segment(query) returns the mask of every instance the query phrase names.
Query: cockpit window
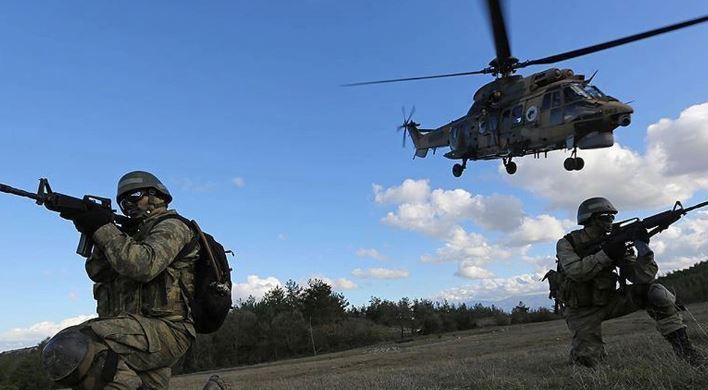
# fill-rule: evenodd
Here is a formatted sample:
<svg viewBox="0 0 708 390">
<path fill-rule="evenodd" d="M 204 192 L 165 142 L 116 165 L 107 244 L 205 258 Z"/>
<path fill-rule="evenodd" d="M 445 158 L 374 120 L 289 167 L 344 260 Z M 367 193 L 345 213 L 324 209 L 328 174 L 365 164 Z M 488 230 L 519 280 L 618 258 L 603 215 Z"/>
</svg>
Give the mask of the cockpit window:
<svg viewBox="0 0 708 390">
<path fill-rule="evenodd" d="M 599 99 L 606 97 L 607 96 L 596 87 L 594 86 L 586 85 L 584 89 L 588 94 L 594 98 Z"/>
<path fill-rule="evenodd" d="M 564 87 L 564 96 L 565 102 L 571 102 L 577 100 L 584 99 L 588 99 L 591 97 L 583 88 L 576 84 L 571 84 L 571 85 Z"/>
</svg>

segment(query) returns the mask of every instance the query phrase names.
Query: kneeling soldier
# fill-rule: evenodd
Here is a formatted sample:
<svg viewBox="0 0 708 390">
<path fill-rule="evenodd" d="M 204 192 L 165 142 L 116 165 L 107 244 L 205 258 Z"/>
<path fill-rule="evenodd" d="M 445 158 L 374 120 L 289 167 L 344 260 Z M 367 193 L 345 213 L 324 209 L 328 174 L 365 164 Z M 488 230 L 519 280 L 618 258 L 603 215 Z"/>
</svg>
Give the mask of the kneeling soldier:
<svg viewBox="0 0 708 390">
<path fill-rule="evenodd" d="M 602 339 L 601 326 L 603 321 L 619 317 L 643 309 L 656 321 L 657 330 L 670 342 L 677 356 L 694 365 L 702 365 L 706 358 L 693 347 L 686 333 L 686 326 L 677 309 L 674 295 L 655 280 L 658 269 L 653 252 L 648 245 L 649 234 L 633 242 L 634 249 L 626 247 L 625 243 L 609 240 L 597 245 L 598 239 L 610 233 L 617 210 L 607 199 L 598 197 L 585 200 L 579 205 L 577 222 L 585 228 L 571 232 L 557 242 L 557 256 L 561 280 L 558 298 L 566 306 L 565 315 L 568 327 L 573 334 L 570 363 L 593 367 L 606 356 Z M 616 267 L 620 268 L 621 276 L 634 283 L 617 289 L 619 277 L 615 271 Z"/>
</svg>

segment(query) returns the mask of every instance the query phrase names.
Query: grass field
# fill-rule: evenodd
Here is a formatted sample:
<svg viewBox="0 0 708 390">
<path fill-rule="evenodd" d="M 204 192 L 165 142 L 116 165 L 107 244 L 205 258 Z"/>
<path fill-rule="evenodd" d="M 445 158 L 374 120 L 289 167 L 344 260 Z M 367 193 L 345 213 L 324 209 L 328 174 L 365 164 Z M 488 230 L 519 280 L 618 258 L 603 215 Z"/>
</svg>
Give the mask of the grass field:
<svg viewBox="0 0 708 390">
<path fill-rule="evenodd" d="M 232 389 L 414 389 L 536 389 L 559 388 L 584 389 L 708 389 L 708 369 L 694 368 L 675 358 L 670 346 L 655 330 L 653 321 L 642 311 L 625 317 L 606 322 L 603 327 L 604 336 L 609 357 L 604 365 L 595 370 L 567 365 L 570 335 L 563 321 L 486 328 L 426 337 L 405 343 L 387 343 L 343 352 L 244 367 L 174 377 L 171 382 L 171 389 L 200 389 L 211 374 L 218 373 Z M 708 341 L 688 314 L 684 313 L 691 339 L 704 350 L 708 350 Z M 690 311 L 705 329 L 708 324 L 708 304 L 689 305 Z"/>
</svg>

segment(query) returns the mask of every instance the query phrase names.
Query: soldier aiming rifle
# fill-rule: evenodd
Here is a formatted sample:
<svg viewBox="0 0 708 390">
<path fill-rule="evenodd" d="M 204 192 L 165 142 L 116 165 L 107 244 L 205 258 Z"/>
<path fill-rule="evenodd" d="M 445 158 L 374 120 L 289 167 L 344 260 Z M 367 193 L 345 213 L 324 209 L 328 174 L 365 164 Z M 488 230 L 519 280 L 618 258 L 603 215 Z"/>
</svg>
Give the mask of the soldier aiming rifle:
<svg viewBox="0 0 708 390">
<path fill-rule="evenodd" d="M 706 201 L 693 207 L 685 208 L 678 201 L 672 209 L 641 220 L 637 218 L 615 223 L 613 219 L 618 210 L 605 198 L 598 197 L 588 199 L 581 203 L 578 210 L 577 221 L 584 228 L 571 232 L 557 242 L 557 271 L 550 270 L 544 278 L 549 280 L 551 298 L 556 298 L 556 307 L 562 309 L 573 338 L 569 363 L 593 367 L 606 357 L 600 324 L 604 321 L 644 309 L 656 322 L 657 330 L 669 341 L 678 357 L 693 365 L 704 365 L 707 357 L 695 348 L 688 338 L 685 325 L 677 307 L 675 296 L 662 285 L 656 282 L 657 266 L 649 243 L 652 236 L 666 229 L 690 211 L 708 205 Z M 627 285 L 627 280 L 633 284 Z"/>
</svg>

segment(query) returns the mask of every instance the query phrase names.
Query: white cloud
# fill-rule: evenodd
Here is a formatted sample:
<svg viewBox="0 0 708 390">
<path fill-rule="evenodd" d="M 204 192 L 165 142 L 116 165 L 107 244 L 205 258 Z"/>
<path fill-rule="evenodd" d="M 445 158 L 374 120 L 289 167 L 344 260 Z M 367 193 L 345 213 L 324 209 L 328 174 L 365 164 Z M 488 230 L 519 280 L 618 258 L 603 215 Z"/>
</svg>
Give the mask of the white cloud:
<svg viewBox="0 0 708 390">
<path fill-rule="evenodd" d="M 235 283 L 232 288 L 232 297 L 235 302 L 239 300 L 239 299 L 244 300 L 251 296 L 257 299 L 262 298 L 266 292 L 278 286 L 282 287 L 283 285 L 277 278 L 270 276 L 271 277 L 262 278 L 256 275 L 248 275 L 246 283 Z"/>
<path fill-rule="evenodd" d="M 467 278 L 472 279 L 490 279 L 494 277 L 494 274 L 483 268 L 477 266 L 469 262 L 464 261 L 459 264 L 458 272 L 457 270 L 456 275 Z"/>
<path fill-rule="evenodd" d="M 471 285 L 443 290 L 438 295 L 439 300 L 446 299 L 450 301 L 491 300 L 503 299 L 512 296 L 533 294 L 547 291 L 548 287 L 546 282 L 540 282 L 545 272 L 537 272 L 513 276 L 508 278 L 494 278 L 481 280 Z"/>
<path fill-rule="evenodd" d="M 685 268 L 698 262 L 708 260 L 708 211 L 700 211 L 691 213 L 665 231 L 653 237 L 650 244 L 655 253 L 655 257 L 662 273 L 664 273 L 674 270 Z"/>
<path fill-rule="evenodd" d="M 279 233 L 277 237 L 279 240 L 283 241 L 287 240 L 287 235 L 282 233 Z"/>
<path fill-rule="evenodd" d="M 0 352 L 7 350 L 26 347 L 35 345 L 47 337 L 51 337 L 61 330 L 65 328 L 79 324 L 97 316 L 93 315 L 80 315 L 78 316 L 65 319 L 57 323 L 49 321 L 42 321 L 25 328 L 14 328 L 0 333 Z"/>
<path fill-rule="evenodd" d="M 375 201 L 380 204 L 387 203 L 412 203 L 423 202 L 430 196 L 430 189 L 428 180 L 419 180 L 407 179 L 398 187 L 392 187 L 384 190 L 382 186 L 373 183 L 373 189 L 375 196 Z"/>
<path fill-rule="evenodd" d="M 358 285 L 354 282 L 348 279 L 344 278 L 332 279 L 324 276 L 318 275 L 313 275 L 308 279 L 318 279 L 326 283 L 331 286 L 333 290 L 350 290 L 358 288 Z M 307 283 L 303 283 L 304 286 Z"/>
<path fill-rule="evenodd" d="M 444 246 L 438 249 L 435 255 L 425 255 L 421 256 L 421 261 L 428 263 L 439 263 L 453 261 L 465 262 L 468 266 L 473 265 L 478 266 L 486 264 L 496 260 L 507 258 L 511 256 L 511 252 L 495 245 L 490 245 L 482 235 L 475 233 L 468 233 L 459 226 L 454 229 L 446 240 Z"/>
<path fill-rule="evenodd" d="M 450 233 L 459 221 L 471 221 L 483 227 L 494 230 L 509 231 L 519 224 L 523 215 L 520 200 L 512 196 L 494 194 L 490 196 L 474 195 L 465 190 L 459 189 L 448 190 L 440 189 L 431 190 L 427 179 L 418 180 L 406 179 L 401 185 L 385 189 L 379 185 L 373 185 L 376 201 L 380 204 L 397 204 L 397 212 L 390 212 L 382 219 L 386 223 L 404 229 L 418 231 L 430 236 L 440 238 Z"/>
<path fill-rule="evenodd" d="M 406 278 L 410 275 L 408 271 L 401 269 L 372 268 L 365 270 L 357 268 L 352 271 L 352 275 L 362 278 L 385 279 L 399 279 Z"/>
<path fill-rule="evenodd" d="M 376 259 L 374 260 L 384 261 L 388 260 L 388 257 L 381 254 L 378 250 L 371 248 L 361 248 L 356 251 L 356 256 L 360 257 L 369 258 Z"/>
<path fill-rule="evenodd" d="M 533 217 L 523 217 L 521 224 L 510 234 L 507 240 L 507 244 L 511 246 L 518 246 L 541 242 L 552 241 L 557 240 L 575 227 L 576 223 L 570 220 L 560 220 L 546 214 Z"/>
<path fill-rule="evenodd" d="M 421 255 L 421 261 L 429 263 L 458 262 L 458 270 L 455 275 L 474 279 L 492 278 L 493 274 L 482 267 L 492 262 L 509 258 L 526 245 L 555 240 L 563 236 L 569 227 L 574 225 L 572 221 L 565 220 L 561 221 L 550 215 L 542 215 L 534 217 L 524 214 L 520 200 L 513 196 L 493 194 L 489 196 L 475 195 L 463 189 L 431 189 L 427 180 L 418 180 L 406 179 L 401 185 L 386 189 L 375 185 L 374 190 L 378 203 L 395 204 L 396 210 L 387 213 L 382 222 L 402 229 L 414 231 L 440 240 L 445 243 L 433 253 Z M 480 228 L 505 233 L 500 242 L 492 242 L 482 234 L 466 230 L 461 224 L 470 222 Z"/>
<path fill-rule="evenodd" d="M 582 200 L 595 196 L 607 196 L 620 210 L 631 210 L 668 206 L 676 200 L 688 199 L 699 190 L 708 188 L 708 177 L 705 173 L 708 165 L 708 112 L 708 103 L 690 107 L 683 111 L 677 119 L 662 119 L 647 129 L 647 152 L 643 155 L 616 143 L 612 148 L 578 151 L 585 160 L 585 168 L 578 172 L 566 172 L 562 167 L 562 162 L 569 155 L 557 152 L 550 153 L 547 160 L 518 159 L 519 169 L 516 175 L 505 175 L 508 181 L 524 188 L 550 201 L 552 206 L 574 211 Z M 503 171 L 501 164 L 499 170 Z"/>
<path fill-rule="evenodd" d="M 246 186 L 245 180 L 241 177 L 234 177 L 231 181 L 234 186 L 238 188 L 242 188 Z"/>
</svg>

